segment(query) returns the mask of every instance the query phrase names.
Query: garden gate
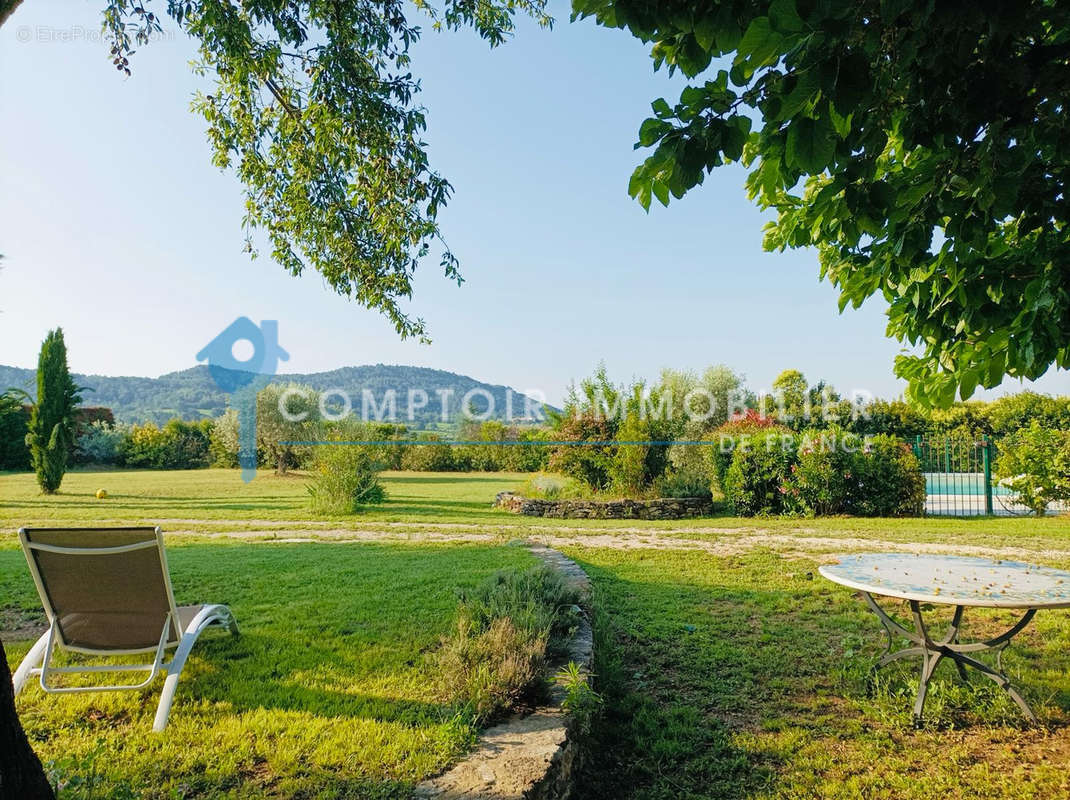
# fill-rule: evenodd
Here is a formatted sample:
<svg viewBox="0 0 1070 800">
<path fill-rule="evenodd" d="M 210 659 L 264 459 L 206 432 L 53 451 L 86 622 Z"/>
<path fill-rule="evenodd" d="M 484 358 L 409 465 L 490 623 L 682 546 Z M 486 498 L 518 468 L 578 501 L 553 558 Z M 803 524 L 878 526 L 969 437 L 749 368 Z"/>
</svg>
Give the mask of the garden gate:
<svg viewBox="0 0 1070 800">
<path fill-rule="evenodd" d="M 994 492 L 992 478 L 993 444 L 986 435 L 979 439 L 948 436 L 917 436 L 913 444 L 913 450 L 920 462 L 926 485 L 925 514 L 930 515 L 944 515 L 961 516 L 994 514 L 993 499 Z"/>
</svg>

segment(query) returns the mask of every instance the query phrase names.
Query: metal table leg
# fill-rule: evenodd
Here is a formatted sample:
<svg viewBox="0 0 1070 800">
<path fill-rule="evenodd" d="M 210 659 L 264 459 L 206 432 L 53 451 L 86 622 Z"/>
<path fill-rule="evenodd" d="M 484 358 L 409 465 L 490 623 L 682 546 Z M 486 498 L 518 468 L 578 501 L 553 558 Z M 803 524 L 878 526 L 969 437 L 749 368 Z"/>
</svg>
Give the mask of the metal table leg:
<svg viewBox="0 0 1070 800">
<path fill-rule="evenodd" d="M 976 669 L 1005 690 L 1030 722 L 1037 723 L 1034 713 L 1003 671 L 1001 659 L 1003 649 L 1010 643 L 1011 639 L 1027 626 L 1035 614 L 1036 609 L 1028 609 L 1014 625 L 1001 635 L 988 640 L 963 644 L 958 641 L 964 606 L 955 606 L 953 618 L 947 632 L 939 639 L 933 640 L 921 615 L 921 604 L 917 601 L 909 601 L 914 623 L 913 632 L 900 624 L 885 612 L 870 593 L 862 592 L 863 596 L 882 624 L 888 639 L 886 651 L 873 669 L 877 669 L 895 660 L 917 656 L 922 659 L 918 692 L 914 707 L 915 722 L 921 721 L 929 682 L 938 664 L 945 658 L 951 658 L 963 680 L 967 679 L 966 666 Z M 992 650 L 997 651 L 997 667 L 993 668 L 969 655 Z M 895 636 L 905 638 L 913 645 L 893 652 Z"/>
</svg>

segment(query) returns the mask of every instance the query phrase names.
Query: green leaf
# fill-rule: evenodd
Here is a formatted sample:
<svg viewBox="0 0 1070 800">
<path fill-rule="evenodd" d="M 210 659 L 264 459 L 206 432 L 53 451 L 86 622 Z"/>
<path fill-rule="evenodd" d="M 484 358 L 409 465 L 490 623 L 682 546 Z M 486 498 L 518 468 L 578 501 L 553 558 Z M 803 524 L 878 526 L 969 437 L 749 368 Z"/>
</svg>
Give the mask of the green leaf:
<svg viewBox="0 0 1070 800">
<path fill-rule="evenodd" d="M 957 388 L 955 379 L 945 376 L 937 389 L 937 404 L 943 407 L 949 406 L 954 400 Z"/>
<path fill-rule="evenodd" d="M 628 186 L 628 193 L 631 198 L 636 198 L 640 191 L 643 184 L 644 174 L 644 170 L 641 165 L 634 170 L 630 178 Z"/>
<path fill-rule="evenodd" d="M 794 87 L 787 96 L 783 98 L 781 106 L 774 118 L 778 120 L 784 120 L 792 118 L 810 102 L 820 92 L 820 86 L 817 74 L 813 71 L 806 71 L 798 75 Z"/>
<path fill-rule="evenodd" d="M 810 175 L 819 174 L 827 167 L 835 151 L 835 143 L 829 135 L 829 130 L 823 120 L 804 118 L 795 120 L 790 126 L 787 139 L 785 154 L 787 163 Z"/>
<path fill-rule="evenodd" d="M 721 3 L 716 18 L 716 45 L 718 52 L 727 53 L 738 48 L 742 33 L 731 3 Z"/>
<path fill-rule="evenodd" d="M 773 35 L 768 17 L 754 17 L 739 43 L 737 50 L 736 62 L 744 61 L 749 56 L 753 56 L 766 48 Z"/>
<path fill-rule="evenodd" d="M 654 118 L 648 118 L 642 124 L 639 131 L 639 146 L 649 147 L 654 144 L 673 128 L 670 123 Z"/>
<path fill-rule="evenodd" d="M 726 123 L 722 133 L 721 146 L 725 158 L 732 161 L 738 161 L 742 156 L 743 150 L 748 140 L 751 124 L 751 120 L 747 117 L 740 115 L 733 115 Z"/>
<path fill-rule="evenodd" d="M 768 11 L 771 26 L 774 30 L 784 33 L 798 33 L 804 29 L 804 24 L 796 9 L 795 0 L 773 0 Z"/>
<path fill-rule="evenodd" d="M 836 109 L 841 115 L 846 116 L 858 110 L 864 105 L 864 100 L 874 89 L 870 76 L 868 60 L 861 53 L 853 52 L 840 60 L 833 75 L 832 96 Z"/>
<path fill-rule="evenodd" d="M 651 200 L 651 186 L 649 182 L 645 182 L 640 186 L 637 199 L 639 203 L 644 210 L 649 211 Z"/>
<path fill-rule="evenodd" d="M 985 385 L 990 386 L 996 386 L 1002 379 L 1005 370 L 1006 356 L 1005 352 L 994 353 L 989 359 Z"/>
<path fill-rule="evenodd" d="M 716 43 L 718 30 L 716 21 L 713 16 L 707 14 L 700 17 L 696 22 L 694 26 L 693 34 L 699 46 L 708 51 L 712 51 Z"/>
<path fill-rule="evenodd" d="M 960 378 L 960 396 L 963 401 L 968 400 L 973 394 L 979 382 L 979 375 L 977 371 L 972 369 L 964 372 Z"/>
<path fill-rule="evenodd" d="M 669 189 L 666 183 L 656 179 L 652 184 L 652 189 L 653 193 L 662 205 L 667 207 L 669 204 Z"/>
<path fill-rule="evenodd" d="M 841 139 L 846 139 L 850 135 L 853 113 L 843 116 L 838 113 L 832 103 L 828 103 L 827 107 L 830 119 L 834 130 Z"/>
</svg>

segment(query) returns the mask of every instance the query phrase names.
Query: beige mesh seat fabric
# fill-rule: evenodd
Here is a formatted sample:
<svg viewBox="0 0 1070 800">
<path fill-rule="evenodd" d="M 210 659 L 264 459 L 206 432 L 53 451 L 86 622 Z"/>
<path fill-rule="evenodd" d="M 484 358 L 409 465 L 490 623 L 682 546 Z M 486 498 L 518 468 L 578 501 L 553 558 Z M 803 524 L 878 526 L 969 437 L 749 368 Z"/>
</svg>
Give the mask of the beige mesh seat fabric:
<svg viewBox="0 0 1070 800">
<path fill-rule="evenodd" d="M 165 729 L 178 680 L 190 650 L 203 629 L 218 624 L 237 635 L 237 628 L 230 609 L 224 605 L 175 606 L 160 528 L 66 529 L 21 529 L 18 535 L 49 622 L 49 630 L 37 641 L 13 675 L 14 692 L 17 696 L 31 676 L 38 676 L 42 690 L 51 693 L 134 690 L 148 686 L 161 671 L 166 677 L 153 728 L 157 732 Z M 153 653 L 152 663 L 81 666 L 54 666 L 55 649 L 100 656 Z M 139 682 L 100 686 L 62 685 L 62 676 L 75 674 L 148 672 L 147 678 Z M 170 661 L 165 661 L 168 649 L 176 648 Z"/>
</svg>

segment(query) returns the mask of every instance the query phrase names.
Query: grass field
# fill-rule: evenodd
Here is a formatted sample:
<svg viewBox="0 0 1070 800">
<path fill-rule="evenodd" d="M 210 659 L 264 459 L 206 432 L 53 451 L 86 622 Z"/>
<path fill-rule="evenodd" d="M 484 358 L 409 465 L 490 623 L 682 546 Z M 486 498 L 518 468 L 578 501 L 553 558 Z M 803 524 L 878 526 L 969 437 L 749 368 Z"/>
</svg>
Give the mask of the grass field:
<svg viewBox="0 0 1070 800">
<path fill-rule="evenodd" d="M 950 663 L 938 669 L 926 708 L 926 727 L 915 732 L 909 715 L 917 682 L 913 664 L 887 667 L 874 685 L 866 677 L 884 642 L 875 619 L 852 592 L 825 582 L 815 572 L 822 559 L 758 550 L 741 556 L 700 558 L 679 551 L 568 550 L 594 580 L 596 609 L 596 669 L 608 711 L 594 733 L 594 753 L 582 776 L 577 795 L 588 800 L 681 800 L 688 798 L 926 800 L 930 798 L 1070 798 L 1070 712 L 1070 611 L 1043 612 L 1007 653 L 1004 662 L 1045 724 L 1037 730 L 1023 729 L 1017 709 L 999 689 L 981 676 L 961 685 Z M 967 615 L 968 632 L 994 632 L 1007 614 L 983 611 Z"/>
<path fill-rule="evenodd" d="M 262 522 L 287 522 L 297 526 L 332 517 L 312 516 L 308 509 L 308 476 L 299 472 L 280 477 L 262 470 L 251 483 L 242 483 L 239 471 L 214 469 L 177 471 L 123 470 L 74 470 L 65 477 L 60 493 L 43 499 L 31 473 L 0 473 L 0 510 L 2 521 L 23 524 L 82 522 L 103 518 L 121 521 L 149 522 L 166 519 L 213 529 L 221 522 L 229 526 L 250 527 Z M 499 516 L 490 506 L 496 492 L 518 487 L 527 476 L 503 473 L 385 473 L 383 478 L 389 497 L 385 504 L 367 509 L 359 517 L 332 518 L 336 521 L 482 522 Z M 105 500 L 96 500 L 95 493 L 102 487 L 109 493 Z"/>
<path fill-rule="evenodd" d="M 457 589 L 471 586 L 501 567 L 531 563 L 533 558 L 524 548 L 451 545 L 246 544 L 220 542 L 171 546 L 168 554 L 177 602 L 228 602 L 238 621 L 241 637 L 205 633 L 187 664 L 165 735 L 150 733 L 160 686 L 144 691 L 47 696 L 33 683 L 18 697 L 21 719 L 43 761 L 56 761 L 64 777 L 84 776 L 94 762 L 101 775 L 93 797 L 402 798 L 416 781 L 441 769 L 470 747 L 476 733 L 470 713 L 439 701 L 431 654 L 457 614 Z M 16 621 L 23 637 L 41 623 L 40 606 L 21 553 L 8 544 L 0 552 L 0 623 L 12 665 L 24 654 L 31 641 L 9 633 Z"/>
<path fill-rule="evenodd" d="M 832 539 L 878 538 L 884 541 L 904 543 L 920 542 L 995 547 L 1011 544 L 1039 549 L 1070 547 L 1070 517 L 979 519 L 930 518 L 872 519 L 842 517 L 815 519 L 718 517 L 664 522 L 633 520 L 563 520 L 523 517 L 491 507 L 497 492 L 518 489 L 530 476 L 523 473 L 384 473 L 383 482 L 389 494 L 387 502 L 350 517 L 319 517 L 308 512 L 307 476 L 298 473 L 280 477 L 264 470 L 249 484 L 242 483 L 238 470 L 143 471 L 133 470 L 77 470 L 67 474 L 60 492 L 52 497 L 41 496 L 31 473 L 0 473 L 0 531 L 15 531 L 19 526 L 109 523 L 162 525 L 167 532 L 214 533 L 232 531 L 260 533 L 267 537 L 291 534 L 314 535 L 317 530 L 421 530 L 458 527 L 514 538 L 535 530 L 567 530 L 579 536 L 586 531 L 647 531 L 661 536 L 720 542 L 759 532 L 811 535 Z M 96 500 L 95 494 L 100 487 L 109 491 L 106 500 Z"/>
<path fill-rule="evenodd" d="M 388 504 L 350 518 L 316 518 L 306 512 L 305 477 L 263 474 L 246 486 L 233 471 L 184 472 L 73 472 L 56 498 L 41 497 L 28 474 L 0 474 L 0 630 L 13 661 L 26 649 L 37 605 L 13 532 L 19 525 L 153 523 L 169 531 L 178 600 L 232 602 L 245 636 L 235 641 L 214 636 L 199 647 L 175 707 L 167 740 L 149 734 L 154 695 L 84 695 L 54 703 L 34 689 L 20 703 L 23 719 L 43 757 L 63 760 L 66 774 L 85 774 L 94 760 L 111 791 L 125 783 L 149 797 L 401 797 L 413 781 L 458 758 L 476 734 L 468 716 L 435 700 L 430 653 L 456 611 L 455 589 L 529 555 L 503 543 L 526 536 L 563 549 L 589 572 L 595 588 L 598 689 L 605 695 L 605 715 L 594 726 L 578 796 L 595 800 L 874 798 L 1070 798 L 1070 611 L 1042 612 L 1008 652 L 1004 662 L 1042 719 L 1040 729 L 1022 728 L 1016 708 L 988 682 L 962 685 L 949 665 L 942 666 L 930 692 L 926 727 L 914 731 L 909 714 L 917 679 L 911 664 L 892 665 L 873 683 L 866 675 L 884 642 L 875 619 L 852 593 L 821 580 L 815 569 L 834 552 L 890 549 L 993 554 L 1070 568 L 1070 519 L 741 519 L 728 516 L 675 522 L 531 520 L 491 508 L 495 492 L 519 487 L 527 475 L 387 473 Z M 995 611 L 967 614 L 968 632 L 993 632 L 1006 617 Z M 324 580 L 331 588 L 320 615 L 311 591 Z"/>
</svg>

